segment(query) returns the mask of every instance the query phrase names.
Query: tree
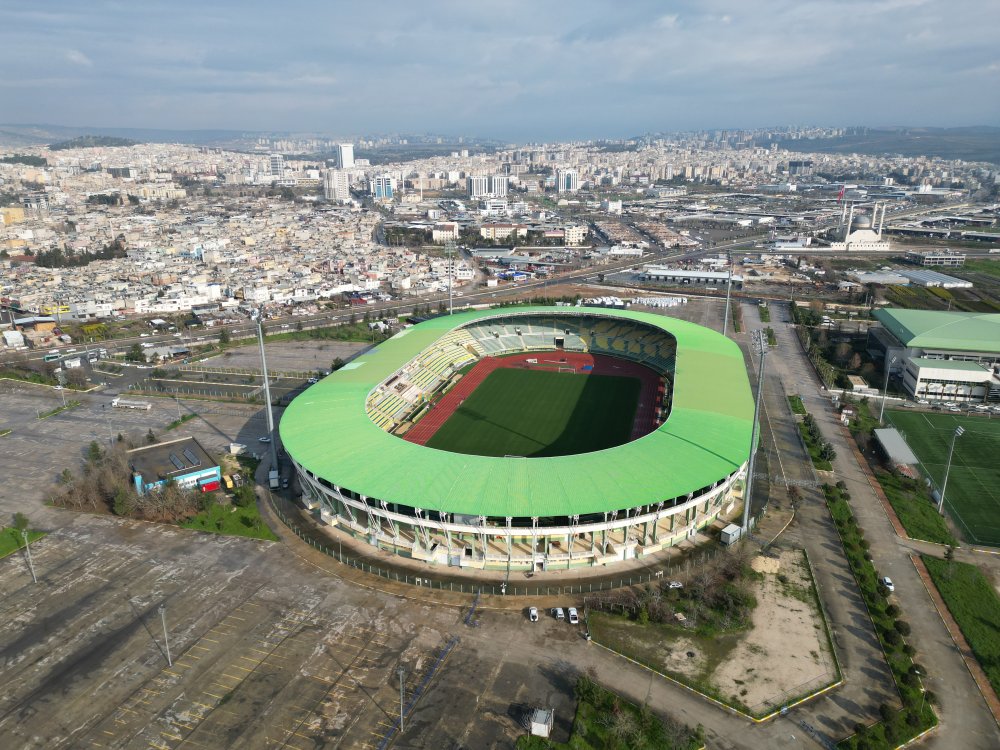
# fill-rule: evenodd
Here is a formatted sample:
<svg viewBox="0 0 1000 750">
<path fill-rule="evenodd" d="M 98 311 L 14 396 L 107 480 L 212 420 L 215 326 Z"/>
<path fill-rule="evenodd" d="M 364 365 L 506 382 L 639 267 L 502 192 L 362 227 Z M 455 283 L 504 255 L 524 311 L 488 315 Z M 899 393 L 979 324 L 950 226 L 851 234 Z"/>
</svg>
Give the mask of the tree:
<svg viewBox="0 0 1000 750">
<path fill-rule="evenodd" d="M 154 444 L 158 442 L 156 437 L 151 428 L 150 428 L 147 434 L 146 439 L 147 443 Z"/>
<path fill-rule="evenodd" d="M 16 530 L 20 532 L 26 532 L 29 527 L 29 519 L 23 512 L 16 512 L 13 517 L 13 525 Z"/>
<path fill-rule="evenodd" d="M 338 357 L 333 360 L 331 367 L 331 372 L 336 371 L 343 367 L 345 363 L 343 359 Z"/>
<path fill-rule="evenodd" d="M 850 358 L 853 350 L 850 344 L 845 342 L 842 342 L 837 345 L 835 352 L 835 359 L 842 365 L 846 364 Z"/>
<path fill-rule="evenodd" d="M 136 362 L 145 362 L 145 355 L 143 350 L 139 343 L 134 343 L 125 355 L 125 360 Z"/>
<path fill-rule="evenodd" d="M 87 459 L 90 462 L 95 464 L 100 461 L 103 455 L 100 445 L 97 441 L 91 441 L 88 448 Z"/>
<path fill-rule="evenodd" d="M 853 371 L 859 371 L 861 367 L 862 363 L 861 357 L 859 353 L 856 352 L 851 356 L 848 368 Z"/>
<path fill-rule="evenodd" d="M 219 332 L 219 342 L 220 346 L 225 346 L 229 344 L 231 339 L 228 329 L 224 328 Z"/>
<path fill-rule="evenodd" d="M 128 491 L 123 487 L 119 487 L 115 492 L 112 503 L 112 510 L 115 515 L 120 516 L 127 516 L 131 510 Z"/>
</svg>

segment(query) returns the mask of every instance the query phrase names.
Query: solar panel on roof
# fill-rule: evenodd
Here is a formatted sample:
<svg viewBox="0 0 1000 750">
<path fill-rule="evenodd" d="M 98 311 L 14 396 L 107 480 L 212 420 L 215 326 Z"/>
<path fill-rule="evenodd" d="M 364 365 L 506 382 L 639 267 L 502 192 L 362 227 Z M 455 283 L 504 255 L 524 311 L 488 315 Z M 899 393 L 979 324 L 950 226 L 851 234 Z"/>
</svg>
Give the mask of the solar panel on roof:
<svg viewBox="0 0 1000 750">
<path fill-rule="evenodd" d="M 175 454 L 171 453 L 169 455 L 170 462 L 174 465 L 176 469 L 181 470 L 186 469 L 184 464 Z"/>
<path fill-rule="evenodd" d="M 199 466 L 201 463 L 200 459 L 189 449 L 185 448 L 183 451 L 185 458 L 189 461 L 192 466 Z"/>
</svg>

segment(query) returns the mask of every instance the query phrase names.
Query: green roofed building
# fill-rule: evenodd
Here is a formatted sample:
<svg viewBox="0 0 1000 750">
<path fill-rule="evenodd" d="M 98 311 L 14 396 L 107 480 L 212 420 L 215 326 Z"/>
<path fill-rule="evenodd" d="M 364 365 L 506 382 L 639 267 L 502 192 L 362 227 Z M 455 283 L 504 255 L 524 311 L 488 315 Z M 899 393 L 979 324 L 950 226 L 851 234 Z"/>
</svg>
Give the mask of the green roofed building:
<svg viewBox="0 0 1000 750">
<path fill-rule="evenodd" d="M 742 352 L 734 342 L 707 328 L 662 315 L 588 307 L 510 307 L 442 316 L 405 329 L 302 393 L 286 410 L 280 425 L 281 441 L 296 467 L 305 503 L 323 520 L 381 548 L 414 558 L 459 567 L 536 570 L 605 565 L 650 554 L 684 541 L 739 507 L 750 448 L 753 402 Z M 484 409 L 478 372 L 484 367 L 544 370 L 598 387 L 599 376 L 634 375 L 642 382 L 631 435 L 605 449 L 542 456 L 484 455 L 429 447 L 418 436 L 438 419 L 464 418 L 462 430 L 492 429 L 530 393 L 515 393 L 510 404 Z M 575 444 L 572 432 L 589 423 L 576 412 L 566 418 L 559 444 Z M 466 393 L 476 410 L 461 415 Z M 533 376 L 525 373 L 519 381 L 530 392 Z M 537 380 L 551 389 L 553 374 Z M 548 404 L 537 404 L 539 421 Z"/>
<path fill-rule="evenodd" d="M 901 377 L 904 386 L 913 398 L 937 401 L 1000 402 L 1000 314 L 898 309 L 879 309 L 874 316 L 883 326 L 870 329 L 869 350 L 875 356 L 884 357 L 885 365 L 892 373 Z"/>
</svg>

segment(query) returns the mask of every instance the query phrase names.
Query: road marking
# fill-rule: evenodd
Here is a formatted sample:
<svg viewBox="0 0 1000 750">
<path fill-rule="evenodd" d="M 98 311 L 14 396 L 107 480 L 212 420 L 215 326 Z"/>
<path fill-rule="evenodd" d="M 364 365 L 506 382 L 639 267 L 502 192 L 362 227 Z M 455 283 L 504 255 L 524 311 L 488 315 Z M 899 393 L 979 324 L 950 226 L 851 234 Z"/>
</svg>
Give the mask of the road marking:
<svg viewBox="0 0 1000 750">
<path fill-rule="evenodd" d="M 204 693 L 205 694 L 210 696 L 219 700 L 221 700 L 223 696 L 219 696 L 211 693 L 207 691 L 203 691 Z"/>
<path fill-rule="evenodd" d="M 218 644 L 220 642 L 218 641 L 207 637 L 203 637 L 202 640 Z"/>
</svg>

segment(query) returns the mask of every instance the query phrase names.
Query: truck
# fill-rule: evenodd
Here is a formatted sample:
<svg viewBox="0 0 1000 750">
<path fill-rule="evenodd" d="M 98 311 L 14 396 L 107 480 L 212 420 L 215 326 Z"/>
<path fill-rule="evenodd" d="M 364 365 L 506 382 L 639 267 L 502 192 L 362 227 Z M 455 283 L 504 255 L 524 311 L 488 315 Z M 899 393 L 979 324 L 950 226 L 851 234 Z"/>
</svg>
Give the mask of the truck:
<svg viewBox="0 0 1000 750">
<path fill-rule="evenodd" d="M 269 486 L 270 489 L 278 489 L 280 484 L 279 470 L 273 469 L 268 472 Z"/>
<path fill-rule="evenodd" d="M 119 397 L 115 397 L 111 403 L 112 407 L 128 409 L 133 409 L 149 411 L 152 407 L 151 403 L 140 401 L 123 399 Z"/>
</svg>

